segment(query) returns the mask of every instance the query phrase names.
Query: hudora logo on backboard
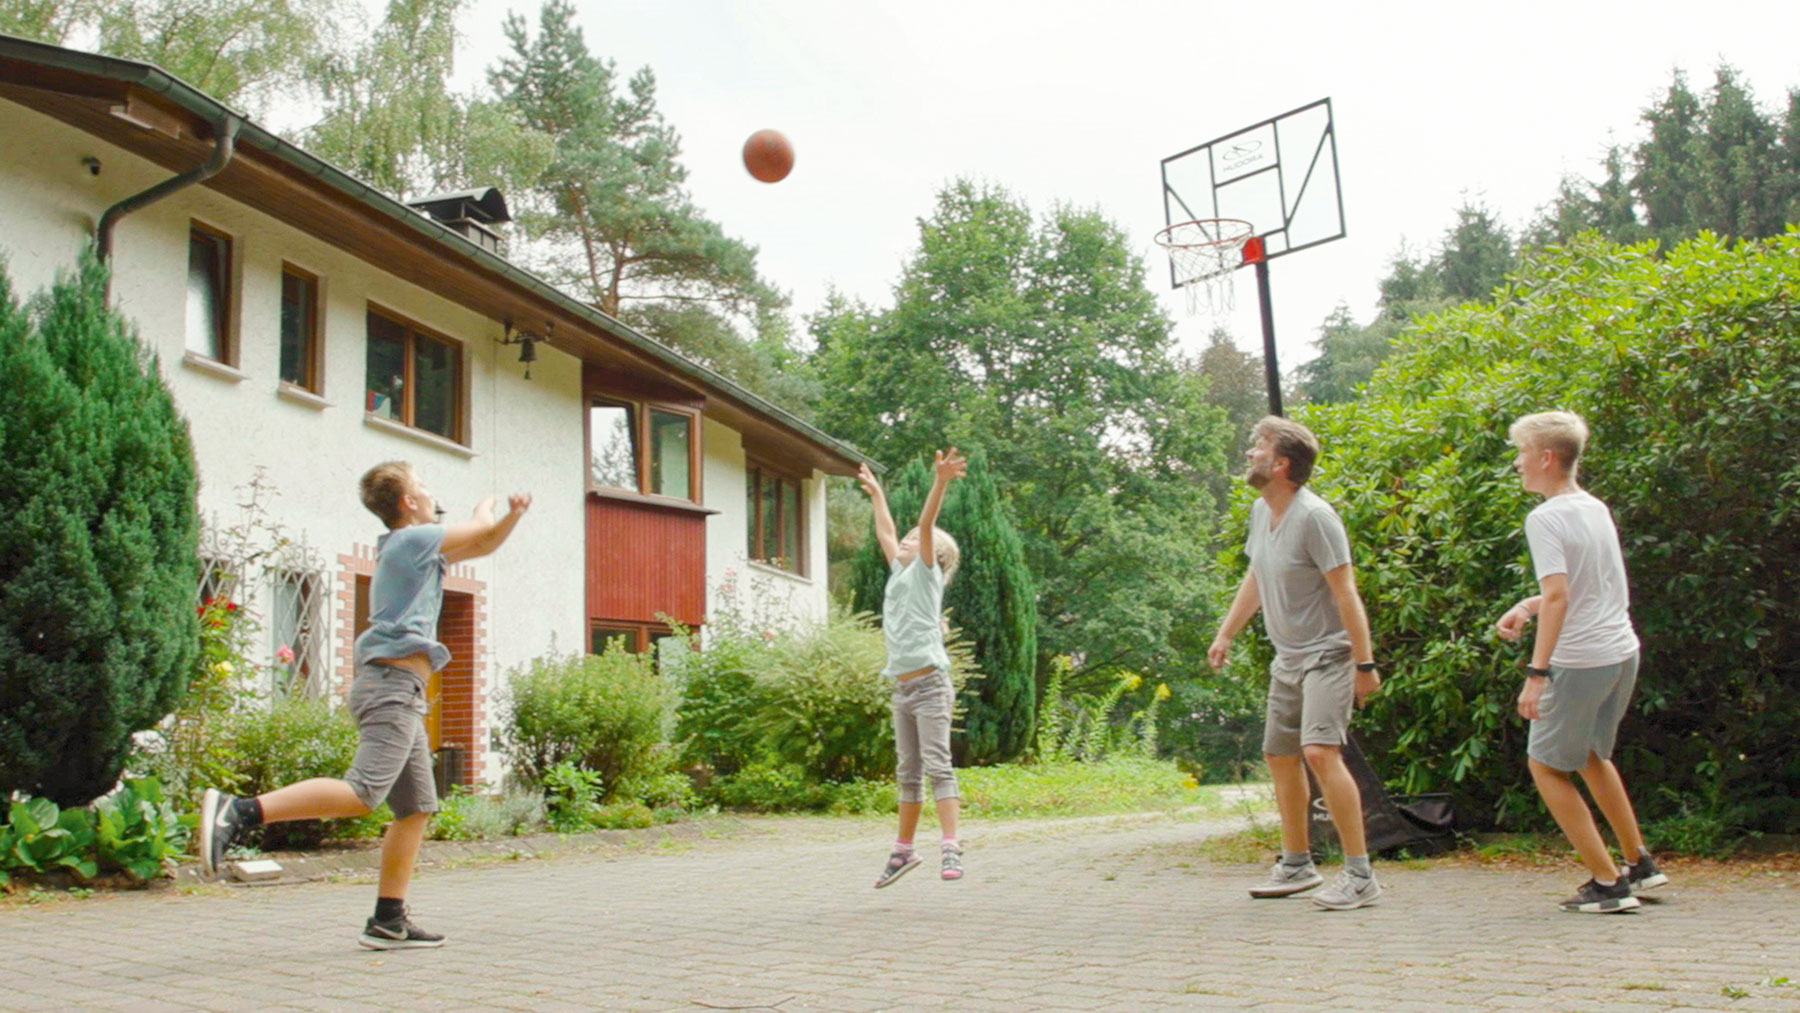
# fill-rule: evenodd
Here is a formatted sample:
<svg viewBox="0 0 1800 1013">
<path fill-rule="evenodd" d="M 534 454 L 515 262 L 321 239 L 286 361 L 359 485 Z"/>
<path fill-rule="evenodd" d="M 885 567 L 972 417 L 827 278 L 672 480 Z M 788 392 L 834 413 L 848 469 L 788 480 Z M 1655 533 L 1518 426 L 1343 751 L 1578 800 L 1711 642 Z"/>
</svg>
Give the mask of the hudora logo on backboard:
<svg viewBox="0 0 1800 1013">
<path fill-rule="evenodd" d="M 1224 148 L 1221 153 L 1222 168 L 1228 172 L 1254 165 L 1268 157 L 1263 151 L 1263 142 L 1255 139 L 1250 139 L 1232 143 Z"/>
</svg>

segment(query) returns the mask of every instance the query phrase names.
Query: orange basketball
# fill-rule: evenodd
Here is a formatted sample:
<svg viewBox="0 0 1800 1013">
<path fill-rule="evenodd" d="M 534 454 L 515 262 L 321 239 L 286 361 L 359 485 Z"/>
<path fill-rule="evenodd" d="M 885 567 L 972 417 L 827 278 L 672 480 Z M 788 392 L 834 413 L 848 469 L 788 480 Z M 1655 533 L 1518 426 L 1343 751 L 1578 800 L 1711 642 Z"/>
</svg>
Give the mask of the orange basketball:
<svg viewBox="0 0 1800 1013">
<path fill-rule="evenodd" d="M 784 179 L 792 169 L 794 162 L 794 151 L 788 140 L 780 132 L 770 129 L 754 132 L 746 141 L 743 148 L 743 158 L 746 169 L 755 178 L 766 183 L 773 183 Z"/>
</svg>

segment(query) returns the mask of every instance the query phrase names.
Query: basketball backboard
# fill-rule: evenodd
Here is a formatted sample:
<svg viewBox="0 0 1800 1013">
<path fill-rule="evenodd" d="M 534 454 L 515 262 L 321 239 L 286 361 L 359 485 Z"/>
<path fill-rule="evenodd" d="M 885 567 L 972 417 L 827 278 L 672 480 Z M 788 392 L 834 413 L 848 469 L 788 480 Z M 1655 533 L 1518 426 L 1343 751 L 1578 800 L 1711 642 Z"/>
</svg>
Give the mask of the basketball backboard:
<svg viewBox="0 0 1800 1013">
<path fill-rule="evenodd" d="M 1330 98 L 1326 98 L 1223 136 L 1162 160 L 1166 223 L 1170 225 L 1196 219 L 1239 219 L 1250 222 L 1254 236 L 1261 237 L 1264 257 L 1271 259 L 1346 236 Z M 1179 288 L 1198 280 L 1198 274 L 1185 275 L 1171 262 L 1172 287 Z"/>
</svg>

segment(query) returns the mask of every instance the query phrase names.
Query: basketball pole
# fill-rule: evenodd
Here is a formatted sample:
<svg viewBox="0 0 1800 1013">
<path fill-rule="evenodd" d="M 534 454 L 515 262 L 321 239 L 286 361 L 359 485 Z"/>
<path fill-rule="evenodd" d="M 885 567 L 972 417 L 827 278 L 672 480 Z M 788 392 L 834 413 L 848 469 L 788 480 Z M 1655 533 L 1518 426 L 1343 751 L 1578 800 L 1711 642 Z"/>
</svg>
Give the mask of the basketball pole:
<svg viewBox="0 0 1800 1013">
<path fill-rule="evenodd" d="M 1267 258 L 1259 240 L 1253 252 L 1253 266 L 1257 284 L 1264 348 L 1266 384 L 1270 415 L 1283 416 L 1283 409 L 1274 328 Z"/>
</svg>

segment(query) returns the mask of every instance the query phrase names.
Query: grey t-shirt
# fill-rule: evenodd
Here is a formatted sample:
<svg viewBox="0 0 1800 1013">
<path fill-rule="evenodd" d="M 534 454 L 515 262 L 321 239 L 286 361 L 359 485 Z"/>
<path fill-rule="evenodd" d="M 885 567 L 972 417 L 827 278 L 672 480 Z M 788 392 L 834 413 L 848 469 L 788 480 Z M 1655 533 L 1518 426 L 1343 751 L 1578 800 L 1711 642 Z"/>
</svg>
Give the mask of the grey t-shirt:
<svg viewBox="0 0 1800 1013">
<path fill-rule="evenodd" d="M 891 574 L 886 584 L 883 607 L 883 627 L 887 648 L 887 663 L 882 674 L 894 678 L 928 667 L 949 668 L 949 661 L 943 640 L 942 623 L 943 572 L 936 564 L 926 566 L 921 558 L 916 557 L 903 567 L 896 561 L 890 561 Z"/>
<path fill-rule="evenodd" d="M 1331 505 L 1304 487 L 1299 488 L 1277 527 L 1270 531 L 1270 506 L 1260 497 L 1253 503 L 1245 548 L 1257 584 L 1265 628 L 1278 656 L 1288 661 L 1321 651 L 1351 647 L 1324 573 L 1352 561 L 1346 530 Z"/>
<path fill-rule="evenodd" d="M 358 667 L 370 659 L 402 657 L 422 652 L 428 654 L 433 672 L 442 669 L 450 659 L 449 650 L 436 639 L 436 627 L 442 604 L 443 576 L 448 564 L 441 552 L 445 529 L 441 524 L 417 524 L 390 531 L 378 538 L 375 572 L 371 581 L 368 628 L 355 640 L 354 659 Z"/>
</svg>

